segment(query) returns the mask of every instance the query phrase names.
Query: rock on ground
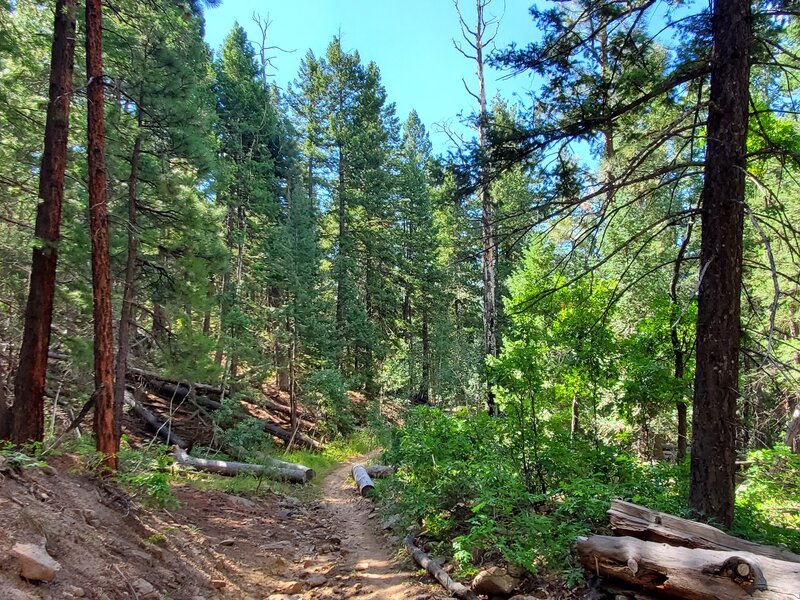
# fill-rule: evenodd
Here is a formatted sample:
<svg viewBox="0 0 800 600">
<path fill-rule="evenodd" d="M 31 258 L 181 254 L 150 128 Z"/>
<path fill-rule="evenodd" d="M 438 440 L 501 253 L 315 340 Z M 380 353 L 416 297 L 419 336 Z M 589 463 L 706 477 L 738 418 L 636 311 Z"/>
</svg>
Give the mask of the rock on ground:
<svg viewBox="0 0 800 600">
<path fill-rule="evenodd" d="M 20 568 L 20 575 L 24 578 L 33 581 L 52 581 L 55 577 L 57 572 L 61 569 L 61 565 L 48 554 L 44 547 L 34 544 L 18 544 L 14 545 L 11 551 L 11 555 L 19 560 Z"/>
</svg>

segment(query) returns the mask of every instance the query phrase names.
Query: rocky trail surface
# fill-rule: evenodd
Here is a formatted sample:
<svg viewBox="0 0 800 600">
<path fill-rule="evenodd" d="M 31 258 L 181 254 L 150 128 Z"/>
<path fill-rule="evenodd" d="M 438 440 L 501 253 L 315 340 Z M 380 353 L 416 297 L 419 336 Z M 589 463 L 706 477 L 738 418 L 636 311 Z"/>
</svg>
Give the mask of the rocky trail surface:
<svg viewBox="0 0 800 600">
<path fill-rule="evenodd" d="M 427 577 L 415 575 L 413 566 L 404 557 L 394 558 L 395 546 L 384 531 L 370 501 L 360 497 L 349 476 L 352 463 L 339 466 L 323 482 L 321 496 L 310 501 L 269 493 L 250 499 L 214 490 L 200 490 L 186 483 L 173 486 L 180 506 L 170 509 L 150 509 L 120 491 L 117 487 L 76 471 L 75 460 L 62 456 L 52 467 L 0 472 L 0 599 L 7 600 L 91 598 L 97 600 L 215 600 L 220 599 L 297 600 L 357 598 L 367 600 L 426 600 L 446 596 Z M 30 543 L 44 549 L 59 564 L 50 582 L 27 581 L 20 576 L 20 559 L 13 547 Z"/>
</svg>

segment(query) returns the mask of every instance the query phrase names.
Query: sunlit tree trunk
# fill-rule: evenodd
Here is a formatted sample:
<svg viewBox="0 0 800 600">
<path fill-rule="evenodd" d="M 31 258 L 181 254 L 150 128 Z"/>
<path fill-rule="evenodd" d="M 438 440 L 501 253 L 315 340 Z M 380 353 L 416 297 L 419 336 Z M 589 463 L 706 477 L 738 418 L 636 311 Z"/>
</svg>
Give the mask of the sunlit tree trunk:
<svg viewBox="0 0 800 600">
<path fill-rule="evenodd" d="M 17 444 L 42 440 L 44 433 L 44 395 L 51 329 L 65 173 L 74 58 L 76 19 L 76 0 L 56 0 L 54 30 L 51 55 L 49 94 L 39 186 L 39 203 L 35 228 L 36 244 L 33 251 L 31 272 L 19 366 L 15 383 L 15 398 L 11 423 L 6 415 L 0 415 L 0 438 L 10 437 Z"/>
<path fill-rule="evenodd" d="M 104 90 L 102 52 L 102 0 L 86 0 L 86 53 L 88 124 L 88 143 L 87 148 L 89 184 L 89 214 L 91 243 L 93 298 L 95 391 L 93 395 L 95 408 L 94 429 L 97 450 L 104 455 L 103 465 L 113 472 L 117 467 L 118 440 L 116 436 L 114 391 L 112 314 L 107 195 L 106 187 L 104 117 Z"/>
</svg>

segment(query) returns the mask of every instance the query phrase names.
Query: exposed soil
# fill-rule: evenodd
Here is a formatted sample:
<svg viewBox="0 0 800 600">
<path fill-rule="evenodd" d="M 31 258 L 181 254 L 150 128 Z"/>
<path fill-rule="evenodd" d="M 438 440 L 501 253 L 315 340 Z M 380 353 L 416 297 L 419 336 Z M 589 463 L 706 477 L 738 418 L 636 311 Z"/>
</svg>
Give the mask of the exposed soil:
<svg viewBox="0 0 800 600">
<path fill-rule="evenodd" d="M 0 485 L 0 600 L 91 598 L 96 600 L 139 599 L 209 600 L 216 599 L 350 599 L 420 600 L 445 596 L 427 578 L 414 574 L 410 563 L 398 564 L 392 559 L 393 546 L 380 529 L 369 500 L 361 499 L 349 478 L 350 465 L 341 465 L 323 483 L 323 499 L 306 502 L 269 493 L 252 500 L 216 491 L 201 491 L 184 483 L 174 487 L 181 506 L 173 510 L 148 509 L 133 501 L 117 487 L 80 472 L 74 458 L 60 457 L 48 469 L 30 468 L 20 472 L 4 471 Z M 50 554 L 63 566 L 51 583 L 34 584 L 20 579 L 18 565 L 8 552 L 15 543 L 35 543 L 44 541 Z"/>
</svg>

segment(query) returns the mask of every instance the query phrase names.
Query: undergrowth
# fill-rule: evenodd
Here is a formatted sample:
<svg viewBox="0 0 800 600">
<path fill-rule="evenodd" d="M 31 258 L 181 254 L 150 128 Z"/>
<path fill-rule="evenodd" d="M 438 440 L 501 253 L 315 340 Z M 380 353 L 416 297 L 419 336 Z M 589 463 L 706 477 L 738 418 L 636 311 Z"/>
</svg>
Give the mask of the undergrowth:
<svg viewBox="0 0 800 600">
<path fill-rule="evenodd" d="M 448 554 L 456 558 L 462 576 L 473 572 L 480 563 L 499 558 L 533 572 L 559 573 L 568 586 L 581 580 L 583 575 L 570 551 L 576 538 L 592 532 L 609 533 L 607 511 L 613 498 L 625 499 L 664 512 L 687 517 L 688 462 L 647 464 L 640 462 L 624 448 L 585 438 L 570 439 L 569 432 L 553 427 L 537 438 L 535 453 L 531 453 L 531 439 L 520 441 L 519 423 L 507 418 L 461 412 L 446 414 L 439 410 L 424 407 L 413 410 L 405 425 L 397 431 L 385 459 L 398 467 L 397 477 L 378 483 L 377 491 L 386 512 L 400 514 L 407 526 L 419 525 L 436 553 Z M 736 533 L 768 543 L 783 543 L 796 551 L 800 550 L 797 503 L 800 482 L 799 457 L 780 449 L 758 453 L 746 484 L 739 487 Z"/>
</svg>

